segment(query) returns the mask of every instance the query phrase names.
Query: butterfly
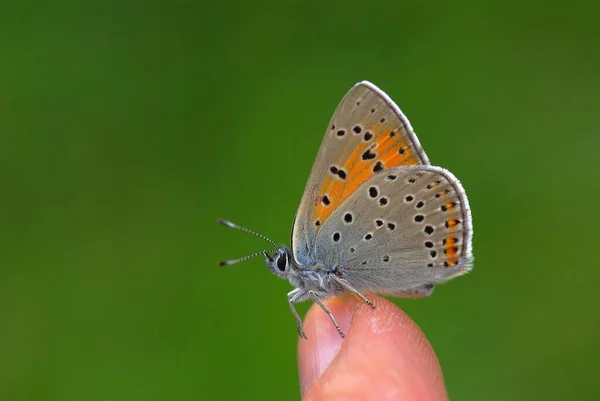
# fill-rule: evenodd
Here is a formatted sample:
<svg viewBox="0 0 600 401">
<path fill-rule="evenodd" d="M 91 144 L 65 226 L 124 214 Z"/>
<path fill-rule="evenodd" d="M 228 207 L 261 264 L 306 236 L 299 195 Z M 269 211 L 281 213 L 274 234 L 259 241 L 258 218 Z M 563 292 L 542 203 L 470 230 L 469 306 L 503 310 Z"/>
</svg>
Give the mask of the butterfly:
<svg viewBox="0 0 600 401">
<path fill-rule="evenodd" d="M 301 319 L 293 305 L 311 299 L 326 312 L 340 335 L 344 334 L 331 311 L 323 302 L 326 298 L 344 293 L 352 293 L 371 307 L 376 307 L 364 294 L 373 293 L 403 297 L 426 297 L 432 293 L 435 285 L 469 272 L 473 266 L 471 213 L 466 193 L 457 178 L 446 169 L 431 165 L 408 120 L 390 97 L 372 83 L 364 81 L 355 85 L 342 99 L 332 117 L 313 166 L 294 220 L 290 247 L 279 244 L 262 235 L 225 220 L 218 220 L 222 224 L 260 237 L 277 247 L 273 251 L 266 250 L 238 259 L 222 262 L 218 265 L 230 265 L 263 254 L 267 267 L 276 276 L 288 280 L 295 289 L 287 294 L 288 303 L 295 318 L 300 336 L 306 338 Z"/>
</svg>

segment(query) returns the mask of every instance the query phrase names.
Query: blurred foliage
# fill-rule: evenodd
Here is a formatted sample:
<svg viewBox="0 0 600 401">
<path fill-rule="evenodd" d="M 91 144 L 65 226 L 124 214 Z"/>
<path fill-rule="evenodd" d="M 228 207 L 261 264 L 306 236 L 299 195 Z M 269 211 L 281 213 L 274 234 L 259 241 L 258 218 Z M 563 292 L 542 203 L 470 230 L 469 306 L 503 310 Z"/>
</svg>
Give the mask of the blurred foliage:
<svg viewBox="0 0 600 401">
<path fill-rule="evenodd" d="M 284 299 L 290 285 L 269 275 L 259 260 L 220 270 L 214 262 L 263 249 L 262 241 L 218 226 L 214 219 L 222 216 L 282 241 L 288 240 L 292 220 L 328 120 L 342 96 L 357 80 L 370 79 L 394 98 L 411 120 L 432 162 L 451 169 L 467 188 L 474 216 L 474 273 L 440 288 L 427 300 L 396 300 L 423 328 L 440 357 L 451 398 L 465 400 L 536 400 L 591 399 L 599 393 L 600 322 L 595 286 L 600 276 L 593 241 L 598 238 L 600 179 L 595 161 L 600 143 L 600 29 L 597 3 L 577 0 L 566 3 L 534 1 L 302 1 L 125 1 L 1 2 L 0 15 L 0 400 L 273 400 L 298 398 L 295 324 Z"/>
</svg>

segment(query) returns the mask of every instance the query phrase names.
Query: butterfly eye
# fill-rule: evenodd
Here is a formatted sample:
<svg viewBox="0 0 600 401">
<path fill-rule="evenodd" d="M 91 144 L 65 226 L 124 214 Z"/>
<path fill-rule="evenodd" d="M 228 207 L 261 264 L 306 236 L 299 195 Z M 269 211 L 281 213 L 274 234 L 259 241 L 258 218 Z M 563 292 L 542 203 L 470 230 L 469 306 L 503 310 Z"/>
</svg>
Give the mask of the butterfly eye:
<svg viewBox="0 0 600 401">
<path fill-rule="evenodd" d="M 284 272 L 286 268 L 287 264 L 287 255 L 285 254 L 278 256 L 277 260 L 276 265 L 277 263 L 277 268 L 282 272 Z"/>
</svg>

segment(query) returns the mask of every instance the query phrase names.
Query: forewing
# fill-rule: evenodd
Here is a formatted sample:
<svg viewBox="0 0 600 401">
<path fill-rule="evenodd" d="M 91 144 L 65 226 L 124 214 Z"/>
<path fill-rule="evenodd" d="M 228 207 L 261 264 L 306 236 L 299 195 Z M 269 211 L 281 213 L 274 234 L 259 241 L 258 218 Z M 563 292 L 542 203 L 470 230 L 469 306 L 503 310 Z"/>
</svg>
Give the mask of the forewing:
<svg viewBox="0 0 600 401">
<path fill-rule="evenodd" d="M 368 180 L 332 214 L 316 236 L 316 257 L 327 268 L 337 268 L 345 272 L 345 278 L 360 291 L 372 291 L 392 294 L 407 291 L 425 285 L 439 283 L 470 270 L 472 266 L 471 241 L 472 235 L 471 215 L 466 195 L 459 181 L 447 169 L 431 166 L 415 166 L 386 169 Z"/>
<path fill-rule="evenodd" d="M 366 81 L 357 84 L 347 93 L 338 106 L 330 122 L 308 180 L 296 217 L 292 233 L 292 246 L 296 262 L 304 266 L 308 266 L 315 262 L 314 247 L 317 234 L 339 207 L 355 193 L 359 187 L 382 171 L 393 167 L 428 164 L 428 159 L 406 118 L 395 103 L 382 91 L 374 85 Z"/>
</svg>

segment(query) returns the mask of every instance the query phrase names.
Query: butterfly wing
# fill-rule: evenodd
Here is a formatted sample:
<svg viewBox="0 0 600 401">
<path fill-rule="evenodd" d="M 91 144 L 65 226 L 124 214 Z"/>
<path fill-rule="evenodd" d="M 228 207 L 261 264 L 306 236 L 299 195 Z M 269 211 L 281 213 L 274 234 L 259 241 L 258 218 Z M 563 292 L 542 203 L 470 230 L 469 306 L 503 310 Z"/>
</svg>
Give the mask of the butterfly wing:
<svg viewBox="0 0 600 401">
<path fill-rule="evenodd" d="M 316 262 L 314 251 L 316 236 L 334 212 L 362 185 L 381 171 L 399 166 L 419 165 L 428 164 L 428 159 L 411 127 L 410 123 L 395 103 L 382 91 L 371 83 L 365 81 L 357 84 L 346 94 L 338 106 L 330 122 L 307 183 L 294 223 L 292 234 L 292 248 L 296 262 L 302 266 L 310 266 Z"/>
<path fill-rule="evenodd" d="M 368 180 L 338 208 L 334 211 L 318 233 L 316 240 L 316 257 L 324 266 L 341 269 L 349 283 L 360 291 L 370 291 L 390 294 L 409 293 L 414 289 L 442 282 L 448 279 L 468 272 L 472 266 L 471 240 L 472 236 L 471 213 L 465 192 L 459 181 L 448 171 L 443 168 L 427 165 L 386 169 Z"/>
</svg>

